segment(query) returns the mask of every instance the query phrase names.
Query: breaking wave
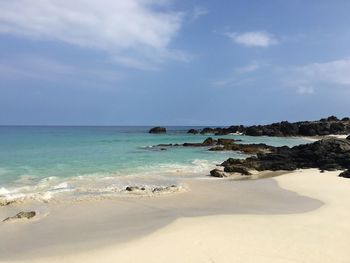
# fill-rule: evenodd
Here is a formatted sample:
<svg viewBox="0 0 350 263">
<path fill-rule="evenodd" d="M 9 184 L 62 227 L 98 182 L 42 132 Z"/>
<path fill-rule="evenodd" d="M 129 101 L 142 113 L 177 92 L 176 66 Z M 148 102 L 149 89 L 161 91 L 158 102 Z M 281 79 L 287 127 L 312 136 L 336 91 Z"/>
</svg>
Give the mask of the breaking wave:
<svg viewBox="0 0 350 263">
<path fill-rule="evenodd" d="M 179 182 L 179 178 L 190 177 L 201 177 L 205 175 L 214 167 L 216 163 L 206 160 L 195 160 L 188 164 L 181 164 L 175 163 L 154 165 L 125 169 L 121 171 L 96 173 L 73 176 L 64 178 L 60 177 L 50 176 L 43 178 L 36 178 L 32 176 L 24 175 L 13 183 L 5 186 L 0 186 L 0 206 L 31 201 L 46 202 L 58 202 L 66 200 L 76 200 L 104 198 L 109 198 L 121 196 L 149 196 L 179 192 L 187 188 Z M 125 190 L 130 187 L 136 191 Z"/>
</svg>

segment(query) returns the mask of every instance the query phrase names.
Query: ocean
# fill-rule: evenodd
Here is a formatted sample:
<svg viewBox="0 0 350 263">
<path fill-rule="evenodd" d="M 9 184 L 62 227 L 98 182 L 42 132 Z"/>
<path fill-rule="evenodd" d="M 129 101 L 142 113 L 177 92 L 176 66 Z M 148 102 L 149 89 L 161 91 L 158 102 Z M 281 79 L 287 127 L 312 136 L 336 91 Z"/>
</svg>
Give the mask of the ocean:
<svg viewBox="0 0 350 263">
<path fill-rule="evenodd" d="M 92 127 L 64 126 L 0 126 L 0 201 L 22 201 L 33 200 L 45 202 L 65 198 L 107 197 L 124 193 L 125 187 L 129 185 L 152 186 L 152 187 L 172 184 L 176 184 L 179 178 L 188 177 L 202 177 L 208 175 L 210 170 L 229 157 L 242 158 L 247 156 L 236 152 L 209 152 L 206 147 L 170 147 L 163 151 L 160 147 L 151 147 L 160 144 L 194 142 L 203 142 L 209 135 L 194 135 L 185 133 L 190 127 L 167 127 L 167 134 L 148 134 L 149 127 L 141 126 L 100 126 Z M 211 137 L 241 139 L 243 143 L 264 143 L 275 146 L 292 146 L 309 142 L 302 138 L 254 137 L 236 135 L 218 136 L 210 135 Z"/>
</svg>

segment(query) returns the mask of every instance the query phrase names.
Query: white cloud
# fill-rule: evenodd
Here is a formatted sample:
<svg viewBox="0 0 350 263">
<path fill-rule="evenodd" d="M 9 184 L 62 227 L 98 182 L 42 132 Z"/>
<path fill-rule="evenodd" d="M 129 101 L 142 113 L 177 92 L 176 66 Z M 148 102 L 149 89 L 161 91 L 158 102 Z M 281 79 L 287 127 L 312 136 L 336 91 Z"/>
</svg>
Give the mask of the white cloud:
<svg viewBox="0 0 350 263">
<path fill-rule="evenodd" d="M 181 28 L 183 20 L 183 13 L 169 11 L 168 1 L 146 0 L 76 0 L 72 1 L 50 0 L 12 0 L 10 1 L 0 1 L 0 34 L 10 34 L 40 40 L 57 40 L 82 47 L 103 50 L 115 56 L 125 57 L 125 53 L 134 53 L 134 60 L 139 59 L 146 63 L 163 61 L 172 57 L 169 45 Z M 203 11 L 197 9 L 197 16 L 202 15 Z"/>
<path fill-rule="evenodd" d="M 237 33 L 236 32 L 230 33 L 226 33 L 226 35 L 230 38 L 237 44 L 239 44 L 248 47 L 267 47 L 278 44 L 279 43 L 277 39 L 271 34 L 267 32 L 263 31 L 251 31 L 253 32 Z"/>
</svg>

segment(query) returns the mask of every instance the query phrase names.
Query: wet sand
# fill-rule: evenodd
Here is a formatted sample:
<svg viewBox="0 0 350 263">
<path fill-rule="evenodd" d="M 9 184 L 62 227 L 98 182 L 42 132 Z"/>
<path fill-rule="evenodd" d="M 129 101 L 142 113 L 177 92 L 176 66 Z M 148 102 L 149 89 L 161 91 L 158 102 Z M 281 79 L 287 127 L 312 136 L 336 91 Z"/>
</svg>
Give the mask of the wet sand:
<svg viewBox="0 0 350 263">
<path fill-rule="evenodd" d="M 339 172 L 320 173 L 313 169 L 265 179 L 236 181 L 228 179 L 218 179 L 208 178 L 183 180 L 189 188 L 187 192 L 165 196 L 142 198 L 124 198 L 74 203 L 49 204 L 40 205 L 41 217 L 37 220 L 25 220 L 0 224 L 0 262 L 188 262 L 350 262 L 350 256 L 345 249 L 350 240 L 350 212 L 349 196 L 350 180 L 336 177 Z M 15 206 L 0 208 L 0 218 L 4 218 L 28 207 Z"/>
</svg>

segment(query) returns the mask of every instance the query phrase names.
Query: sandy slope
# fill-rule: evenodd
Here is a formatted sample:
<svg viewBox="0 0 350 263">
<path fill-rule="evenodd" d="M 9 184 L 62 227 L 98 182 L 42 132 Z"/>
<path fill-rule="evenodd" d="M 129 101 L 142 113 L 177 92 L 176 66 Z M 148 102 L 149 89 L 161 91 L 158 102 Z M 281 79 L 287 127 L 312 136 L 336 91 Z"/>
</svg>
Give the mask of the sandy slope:
<svg viewBox="0 0 350 263">
<path fill-rule="evenodd" d="M 227 189 L 224 186 L 221 194 L 217 192 L 223 184 L 215 189 L 219 197 L 214 204 L 222 202 L 223 207 L 246 206 L 243 210 L 227 210 L 225 215 L 225 208 L 217 215 L 190 217 L 181 217 L 163 227 L 137 238 L 132 239 L 127 242 L 120 242 L 108 245 L 71 254 L 58 253 L 54 256 L 42 258 L 28 257 L 28 262 L 270 262 L 333 262 L 350 262 L 350 255 L 348 247 L 350 242 L 350 180 L 337 177 L 339 172 L 320 173 L 316 170 L 307 170 L 269 179 L 239 183 L 237 188 Z M 258 185 L 275 179 L 282 188 L 299 193 L 305 197 L 299 197 L 288 191 L 280 191 L 278 187 L 262 186 Z M 214 193 L 207 192 L 199 200 L 208 201 L 215 198 Z M 250 200 L 254 192 L 249 192 L 249 183 L 256 184 L 255 191 L 256 195 Z M 193 201 L 192 205 L 198 205 L 198 210 L 202 209 L 197 201 Z M 318 199 L 325 204 L 318 203 L 308 197 Z M 226 190 L 230 190 L 233 195 L 223 198 L 228 194 Z M 184 199 L 191 203 L 190 194 Z M 243 188 L 239 195 L 235 195 L 235 191 L 240 192 L 239 188 Z M 221 181 L 229 185 L 236 182 Z M 236 198 L 242 198 L 243 202 L 236 202 Z M 276 205 L 282 213 L 275 212 Z M 270 202 L 257 201 L 260 198 Z M 21 262 L 27 262 L 24 258 Z M 190 205 L 191 209 L 196 208 Z"/>
</svg>

